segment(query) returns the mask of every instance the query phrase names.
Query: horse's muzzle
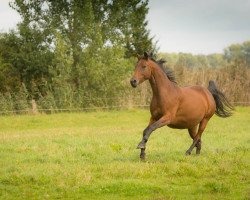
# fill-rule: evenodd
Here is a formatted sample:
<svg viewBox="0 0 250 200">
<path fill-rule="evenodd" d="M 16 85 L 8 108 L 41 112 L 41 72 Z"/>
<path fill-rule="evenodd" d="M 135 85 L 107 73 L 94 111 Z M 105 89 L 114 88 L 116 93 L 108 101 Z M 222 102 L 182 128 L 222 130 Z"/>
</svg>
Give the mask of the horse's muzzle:
<svg viewBox="0 0 250 200">
<path fill-rule="evenodd" d="M 136 87 L 138 82 L 137 81 L 137 80 L 132 78 L 130 81 L 131 86 L 135 88 Z"/>
</svg>

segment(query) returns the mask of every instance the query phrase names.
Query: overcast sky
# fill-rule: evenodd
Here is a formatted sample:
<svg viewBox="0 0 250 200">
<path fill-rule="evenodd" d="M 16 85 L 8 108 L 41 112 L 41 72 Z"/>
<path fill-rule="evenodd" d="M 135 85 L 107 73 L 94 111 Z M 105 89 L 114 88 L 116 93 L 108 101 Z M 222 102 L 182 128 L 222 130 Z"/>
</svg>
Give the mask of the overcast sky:
<svg viewBox="0 0 250 200">
<path fill-rule="evenodd" d="M 161 52 L 188 52 L 196 54 L 203 53 L 203 54 L 216 53 L 221 53 L 225 47 L 233 43 L 240 43 L 247 40 L 250 40 L 250 0 L 150 0 L 149 7 L 149 13 L 147 17 L 149 24 L 148 28 L 151 30 L 151 34 L 158 42 L 158 46 Z M 11 9 L 8 5 L 9 0 L 0 0 L 0 31 L 5 31 L 15 27 L 16 23 L 21 20 L 17 13 Z"/>
<path fill-rule="evenodd" d="M 158 42 L 158 46 L 160 47 L 160 51 L 169 52 L 189 52 L 197 54 L 202 53 L 206 54 L 210 53 L 223 52 L 224 48 L 233 43 L 240 43 L 247 40 L 250 40 L 250 0 L 163 0 L 151 0 L 149 6 L 150 8 L 148 17 L 149 25 L 152 34 Z"/>
</svg>

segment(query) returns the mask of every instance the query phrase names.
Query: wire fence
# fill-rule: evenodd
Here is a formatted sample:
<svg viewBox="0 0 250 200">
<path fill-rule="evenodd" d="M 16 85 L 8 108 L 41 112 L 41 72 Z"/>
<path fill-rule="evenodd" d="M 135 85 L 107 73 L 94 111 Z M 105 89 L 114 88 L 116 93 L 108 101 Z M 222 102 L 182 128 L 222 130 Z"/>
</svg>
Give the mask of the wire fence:
<svg viewBox="0 0 250 200">
<path fill-rule="evenodd" d="M 45 113 L 50 114 L 64 112 L 81 112 L 94 111 L 111 110 L 120 110 L 124 109 L 141 108 L 146 108 L 150 106 L 148 105 L 140 105 L 126 106 L 123 105 L 119 106 L 103 106 L 97 107 L 79 108 L 71 108 L 59 109 L 55 108 L 47 109 L 36 109 L 35 113 L 34 110 L 30 109 L 19 110 L 7 111 L 0 111 L 0 115 L 17 114 L 28 114 Z"/>
<path fill-rule="evenodd" d="M 5 111 L 0 111 L 0 115 L 4 115 L 21 114 L 31 114 L 44 113 L 49 114 L 65 112 L 83 112 L 96 111 L 115 110 L 119 110 L 134 109 L 139 108 L 144 109 L 149 108 L 149 105 L 140 105 L 136 104 L 138 105 L 130 105 L 124 106 L 126 105 L 110 106 L 91 107 L 83 108 L 69 108 L 59 109 L 55 108 L 47 109 L 36 109 L 35 111 L 32 109 L 17 110 Z M 237 106 L 250 106 L 250 102 L 231 102 L 232 105 Z"/>
</svg>

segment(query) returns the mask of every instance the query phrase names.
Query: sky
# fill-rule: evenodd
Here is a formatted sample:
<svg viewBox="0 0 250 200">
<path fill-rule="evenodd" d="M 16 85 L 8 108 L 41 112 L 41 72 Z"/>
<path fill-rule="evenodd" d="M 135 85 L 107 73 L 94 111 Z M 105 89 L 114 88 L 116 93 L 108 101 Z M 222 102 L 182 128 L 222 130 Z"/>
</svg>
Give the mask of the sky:
<svg viewBox="0 0 250 200">
<path fill-rule="evenodd" d="M 149 12 L 147 17 L 148 23 L 148 27 L 157 44 L 160 52 L 177 52 L 175 53 L 181 52 L 199 54 L 222 53 L 224 48 L 234 43 L 241 43 L 247 40 L 250 40 L 250 0 L 149 0 Z M 10 29 L 15 27 L 20 20 L 19 15 L 8 6 L 9 0 L 0 0 L 0 31 L 7 31 Z"/>
<path fill-rule="evenodd" d="M 233 43 L 241 43 L 247 40 L 250 40 L 250 0 L 149 0 L 149 13 L 147 18 L 149 23 L 149 27 L 151 31 L 151 35 L 155 37 L 155 41 L 158 41 L 158 46 L 162 52 L 184 52 L 198 54 L 222 53 L 224 48 Z"/>
</svg>

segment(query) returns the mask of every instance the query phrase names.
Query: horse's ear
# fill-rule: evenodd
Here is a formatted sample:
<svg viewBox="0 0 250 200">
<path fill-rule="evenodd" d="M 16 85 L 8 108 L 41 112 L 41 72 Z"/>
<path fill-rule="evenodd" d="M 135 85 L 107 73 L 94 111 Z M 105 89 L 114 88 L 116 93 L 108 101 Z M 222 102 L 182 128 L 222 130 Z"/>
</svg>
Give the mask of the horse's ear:
<svg viewBox="0 0 250 200">
<path fill-rule="evenodd" d="M 138 61 L 142 58 L 141 57 L 139 54 L 134 55 L 137 57 Z"/>
<path fill-rule="evenodd" d="M 161 59 L 157 61 L 159 64 L 163 64 L 167 62 L 166 60 L 162 59 Z"/>
<path fill-rule="evenodd" d="M 153 58 L 153 52 L 150 52 L 150 53 L 149 57 L 152 58 Z"/>
<path fill-rule="evenodd" d="M 147 52 L 144 52 L 144 57 L 146 60 L 150 57 L 149 56 Z"/>
</svg>

